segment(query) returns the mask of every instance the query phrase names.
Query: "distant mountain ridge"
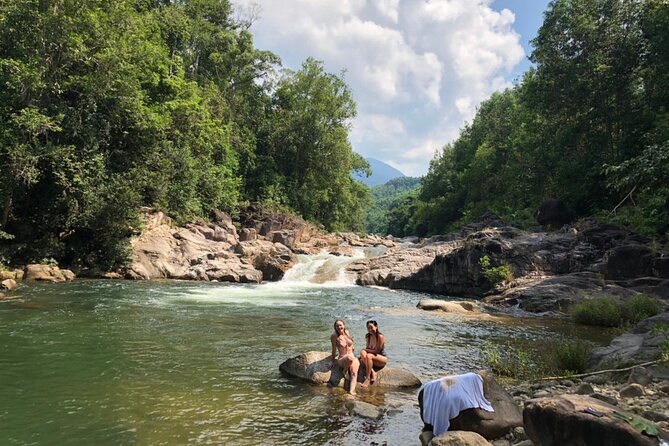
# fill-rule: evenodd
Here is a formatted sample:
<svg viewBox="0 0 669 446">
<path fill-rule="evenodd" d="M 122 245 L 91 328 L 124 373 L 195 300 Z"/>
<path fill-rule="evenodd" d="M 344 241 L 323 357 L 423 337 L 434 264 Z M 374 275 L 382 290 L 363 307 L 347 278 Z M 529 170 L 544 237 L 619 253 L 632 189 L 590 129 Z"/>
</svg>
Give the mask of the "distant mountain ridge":
<svg viewBox="0 0 669 446">
<path fill-rule="evenodd" d="M 373 187 L 379 185 L 384 184 L 393 179 L 406 176 L 403 173 L 388 164 L 373 158 L 364 158 L 369 164 L 372 170 L 372 174 L 369 178 L 362 175 L 353 174 L 353 177 L 369 187 Z"/>
</svg>

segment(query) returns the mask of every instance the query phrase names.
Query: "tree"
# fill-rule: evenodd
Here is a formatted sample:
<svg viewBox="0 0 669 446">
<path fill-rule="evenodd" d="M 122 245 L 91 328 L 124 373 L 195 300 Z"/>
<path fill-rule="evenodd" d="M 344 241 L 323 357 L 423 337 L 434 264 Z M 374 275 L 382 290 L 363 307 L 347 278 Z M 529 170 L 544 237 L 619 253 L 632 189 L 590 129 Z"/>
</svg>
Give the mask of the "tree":
<svg viewBox="0 0 669 446">
<path fill-rule="evenodd" d="M 351 178 L 351 171 L 369 168 L 363 158 L 353 152 L 348 137 L 350 121 L 356 114 L 355 104 L 349 89 L 341 77 L 325 72 L 322 62 L 307 58 L 298 72 L 286 71 L 274 95 L 269 126 L 259 152 L 267 161 L 267 171 L 261 175 L 268 183 L 258 185 L 257 193 L 262 194 L 274 188 L 279 189 L 281 195 L 286 197 L 287 203 L 307 219 L 323 224 L 327 229 L 334 230 L 347 228 L 360 229 L 364 227 L 362 209 L 368 197 L 367 188 Z"/>
</svg>

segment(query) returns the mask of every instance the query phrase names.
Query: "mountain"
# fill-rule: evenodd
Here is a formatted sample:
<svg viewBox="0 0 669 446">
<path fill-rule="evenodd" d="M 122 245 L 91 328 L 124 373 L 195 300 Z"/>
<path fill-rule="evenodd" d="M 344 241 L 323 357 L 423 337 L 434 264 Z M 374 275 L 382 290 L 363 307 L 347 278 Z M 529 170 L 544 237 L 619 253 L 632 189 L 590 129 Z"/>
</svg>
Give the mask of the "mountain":
<svg viewBox="0 0 669 446">
<path fill-rule="evenodd" d="M 373 158 L 365 158 L 372 170 L 372 174 L 370 177 L 366 177 L 355 174 L 353 177 L 370 187 L 376 186 L 387 182 L 396 178 L 405 176 L 402 172 L 383 162 Z"/>
</svg>

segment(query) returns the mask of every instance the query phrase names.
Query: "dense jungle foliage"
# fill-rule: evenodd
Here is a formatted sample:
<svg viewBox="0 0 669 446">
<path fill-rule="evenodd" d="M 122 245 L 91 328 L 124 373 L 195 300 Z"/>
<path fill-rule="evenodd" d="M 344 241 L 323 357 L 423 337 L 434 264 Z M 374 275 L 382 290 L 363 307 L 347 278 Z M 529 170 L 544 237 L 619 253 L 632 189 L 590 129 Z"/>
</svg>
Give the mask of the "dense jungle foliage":
<svg viewBox="0 0 669 446">
<path fill-rule="evenodd" d="M 422 235 L 440 233 L 471 221 L 489 210 L 516 224 L 531 224 L 538 204 L 547 197 L 560 199 L 582 216 L 595 216 L 607 221 L 631 226 L 647 234 L 665 236 L 669 227 L 669 2 L 664 0 L 555 0 L 548 5 L 542 26 L 533 42 L 533 68 L 511 88 L 495 94 L 481 105 L 473 121 L 465 127 L 456 141 L 445 146 L 432 161 L 417 199 L 395 212 L 394 235 Z"/>
<path fill-rule="evenodd" d="M 342 77 L 325 72 L 322 63 L 308 58 L 298 72 L 281 70 L 278 56 L 254 48 L 249 18 L 236 18 L 228 0 L 0 0 L 0 244 L 5 244 L 5 261 L 33 261 L 50 257 L 72 266 L 93 266 L 108 270 L 126 261 L 128 236 L 139 229 L 138 209 L 142 206 L 156 207 L 182 222 L 222 209 L 230 211 L 240 202 L 261 200 L 286 207 L 330 230 L 363 228 L 368 189 L 351 178 L 351 172 L 368 169 L 365 161 L 352 151 L 348 138 L 349 123 L 356 113 L 356 106 Z"/>
</svg>

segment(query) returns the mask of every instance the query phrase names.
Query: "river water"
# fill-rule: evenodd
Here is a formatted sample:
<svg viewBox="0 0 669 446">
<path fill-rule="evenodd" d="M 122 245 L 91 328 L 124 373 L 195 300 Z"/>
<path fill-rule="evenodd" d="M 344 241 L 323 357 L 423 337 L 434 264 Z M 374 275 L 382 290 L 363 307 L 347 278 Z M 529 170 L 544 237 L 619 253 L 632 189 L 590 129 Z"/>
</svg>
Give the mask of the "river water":
<svg viewBox="0 0 669 446">
<path fill-rule="evenodd" d="M 529 342 L 577 334 L 573 326 L 539 318 L 470 319 L 415 308 L 423 294 L 352 286 L 341 274 L 342 258 L 307 257 L 281 282 L 256 285 L 169 281 L 159 282 L 97 281 L 80 280 L 65 284 L 22 284 L 11 301 L 0 302 L 0 444 L 5 445 L 351 445 L 417 445 L 421 426 L 416 399 L 417 389 L 403 391 L 374 388 L 359 391 L 357 398 L 384 408 L 387 412 L 379 422 L 349 415 L 345 406 L 347 396 L 342 389 L 316 386 L 281 374 L 278 366 L 286 359 L 311 350 L 330 351 L 329 338 L 335 318 L 344 318 L 356 341 L 356 350 L 364 346 L 365 320 L 375 319 L 386 336 L 391 366 L 411 371 L 424 381 L 450 374 L 474 371 L 482 367 L 480 347 L 483 342 L 513 339 Z"/>
</svg>

